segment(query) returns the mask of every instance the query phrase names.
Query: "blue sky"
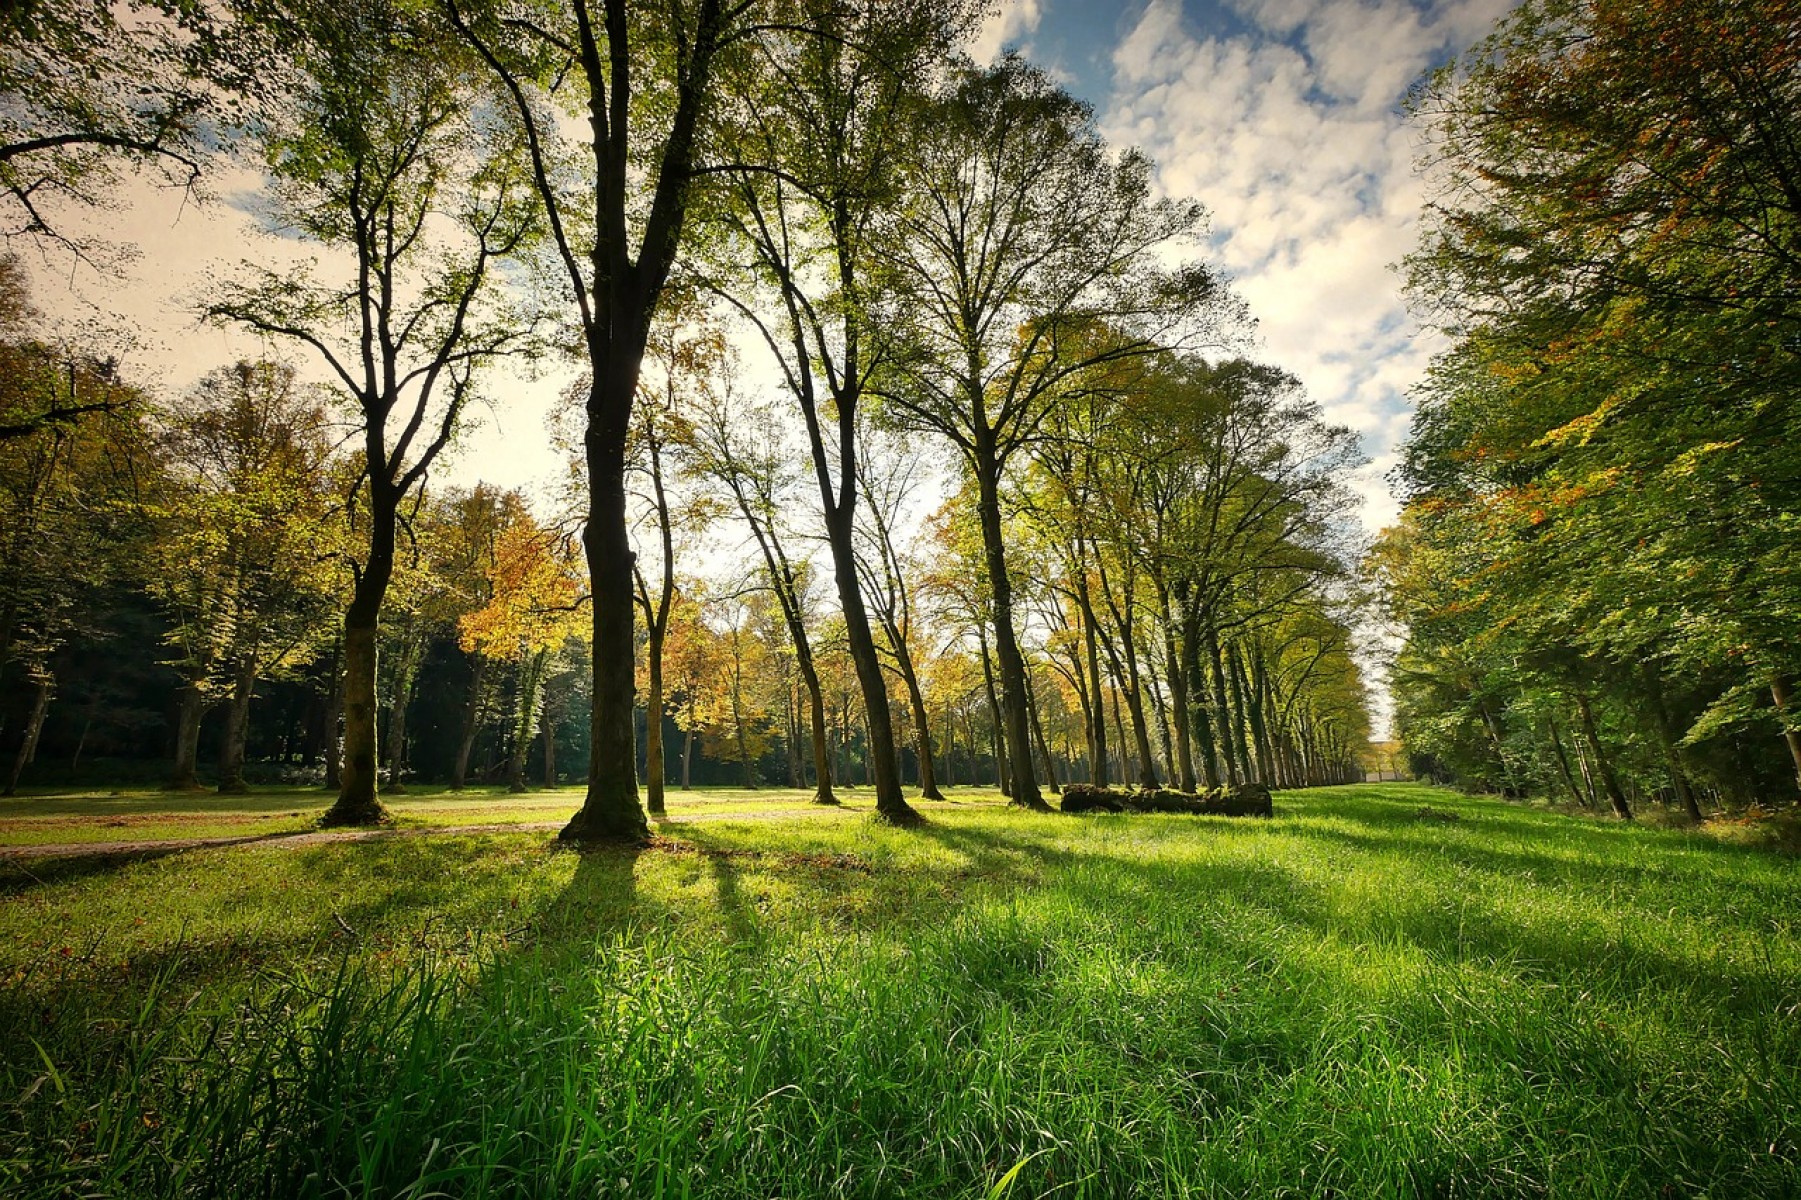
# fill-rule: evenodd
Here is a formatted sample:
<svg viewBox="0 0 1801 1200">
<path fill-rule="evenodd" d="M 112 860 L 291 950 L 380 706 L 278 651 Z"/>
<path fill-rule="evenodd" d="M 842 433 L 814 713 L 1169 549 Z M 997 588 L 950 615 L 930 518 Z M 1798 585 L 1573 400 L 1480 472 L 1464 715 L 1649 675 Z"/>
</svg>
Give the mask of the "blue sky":
<svg viewBox="0 0 1801 1200">
<path fill-rule="evenodd" d="M 1003 0 L 971 49 L 982 60 L 1015 47 L 1094 105 L 1101 128 L 1116 144 L 1140 146 L 1157 161 L 1159 185 L 1170 194 L 1198 199 L 1211 211 L 1212 259 L 1231 276 L 1257 319 L 1258 355 L 1295 373 L 1332 419 L 1358 429 L 1372 462 L 1356 479 L 1365 526 L 1374 531 L 1397 511 L 1384 481 L 1408 422 L 1406 395 L 1438 344 L 1409 321 L 1391 266 L 1412 248 L 1425 191 L 1413 171 L 1417 135 L 1403 123 L 1399 101 L 1421 72 L 1481 38 L 1513 0 Z M 271 264 L 308 257 L 307 247 L 257 238 L 240 203 L 200 206 L 140 175 L 116 213 L 97 222 L 142 255 L 117 272 L 46 272 L 39 278 L 38 303 L 70 322 L 108 331 L 111 346 L 122 327 L 136 330 L 126 356 L 170 392 L 184 390 L 204 370 L 239 356 L 279 351 L 238 330 L 199 326 L 194 303 L 246 255 Z M 550 370 L 536 379 L 502 380 L 482 428 L 463 439 L 471 451 L 448 468 L 451 479 L 480 474 L 505 487 L 560 477 L 561 464 L 542 433 L 546 413 L 565 379 Z M 230 198 L 255 188 L 254 176 L 226 171 L 211 182 L 215 194 Z"/>
<path fill-rule="evenodd" d="M 979 58 L 1016 48 L 1095 106 L 1101 129 L 1118 144 L 1140 146 L 1155 158 L 1162 189 L 1200 200 L 1210 211 L 1214 259 L 1231 275 L 1258 322 L 1258 355 L 1295 373 L 1332 419 L 1357 429 L 1372 460 L 1357 480 L 1365 523 L 1373 532 L 1397 511 L 1383 479 L 1409 423 L 1408 392 L 1439 343 L 1408 318 L 1392 266 L 1412 248 L 1425 190 L 1414 169 L 1418 135 L 1402 119 L 1401 101 L 1413 80 L 1484 36 L 1515 0 L 1185 0 L 1009 0 L 991 17 L 974 50 Z"/>
</svg>

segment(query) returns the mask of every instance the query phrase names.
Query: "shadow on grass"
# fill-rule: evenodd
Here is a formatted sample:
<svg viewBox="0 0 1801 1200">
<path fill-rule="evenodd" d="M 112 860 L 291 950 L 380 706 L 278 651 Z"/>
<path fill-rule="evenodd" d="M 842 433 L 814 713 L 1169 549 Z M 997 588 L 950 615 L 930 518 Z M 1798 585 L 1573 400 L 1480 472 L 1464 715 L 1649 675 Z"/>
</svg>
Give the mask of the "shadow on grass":
<svg viewBox="0 0 1801 1200">
<path fill-rule="evenodd" d="M 1190 934 L 1251 962 L 1269 953 L 1273 924 L 1291 926 L 1349 945 L 1399 943 L 1420 952 L 1434 965 L 1469 963 L 1523 978 L 1608 980 L 1631 992 L 1661 990 L 1733 1012 L 1752 1012 L 1794 981 L 1781 979 L 1767 966 L 1714 954 L 1693 957 L 1656 945 L 1656 931 L 1609 931 L 1604 921 L 1580 918 L 1640 906 L 1636 894 L 1648 881 L 1693 883 L 1668 869 L 1636 863 L 1567 859 L 1469 843 L 1450 845 L 1438 840 L 1398 845 L 1398 821 L 1389 835 L 1363 835 L 1311 824 L 1284 832 L 1323 847 L 1329 860 L 1348 850 L 1376 853 L 1402 851 L 1420 862 L 1444 864 L 1443 873 L 1402 882 L 1380 911 L 1362 911 L 1309 875 L 1274 861 L 1201 862 L 1141 860 L 1125 855 L 1088 854 L 992 830 L 940 824 L 921 833 L 970 860 L 969 872 L 1011 888 L 1032 888 L 1052 868 L 1057 888 L 1103 921 L 1203 896 L 1224 902 L 1213 906 L 1220 919 L 1197 922 Z M 1693 872 L 1716 894 L 1706 897 L 1710 921 L 1727 912 L 1748 944 L 1772 935 L 1768 915 L 1792 907 L 1797 892 L 1698 868 Z M 1563 895 L 1576 916 L 1567 924 L 1522 921 L 1491 890 L 1522 879 Z M 1233 838 L 1244 832 L 1243 824 L 1215 818 L 1204 829 L 1209 838 Z M 1741 858 L 1733 847 L 1714 861 L 1729 867 Z M 1089 820 L 1140 821 L 1142 817 L 1098 817 Z"/>
</svg>

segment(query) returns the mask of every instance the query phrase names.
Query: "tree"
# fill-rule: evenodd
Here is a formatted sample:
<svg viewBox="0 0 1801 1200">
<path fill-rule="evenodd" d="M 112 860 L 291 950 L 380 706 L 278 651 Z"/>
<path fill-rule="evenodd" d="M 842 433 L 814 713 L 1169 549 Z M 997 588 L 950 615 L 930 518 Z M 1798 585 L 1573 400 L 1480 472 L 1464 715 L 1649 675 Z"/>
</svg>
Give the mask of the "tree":
<svg viewBox="0 0 1801 1200">
<path fill-rule="evenodd" d="M 528 346 L 531 327 L 499 309 L 497 263 L 522 251 L 535 231 L 510 148 L 473 100 L 467 62 L 457 42 L 428 13 L 391 2 L 341 11 L 330 5 L 300 8 L 285 22 L 294 41 L 294 100 L 265 135 L 274 203 L 284 223 L 349 260 L 349 280 L 316 279 L 313 270 L 253 270 L 207 309 L 210 316 L 304 343 L 319 355 L 342 386 L 360 425 L 367 545 L 351 560 L 354 586 L 344 618 L 344 766 L 340 794 L 324 819 L 329 825 L 379 822 L 377 735 L 377 640 L 383 603 L 395 564 L 398 512 L 451 441 L 485 362 Z"/>
<path fill-rule="evenodd" d="M 1428 167 L 1442 184 L 1408 275 L 1414 301 L 1455 339 L 1424 382 L 1403 472 L 1410 518 L 1390 544 L 1385 567 L 1409 626 L 1402 676 L 1411 747 L 1458 777 L 1513 788 L 1548 778 L 1581 795 L 1557 726 L 1578 731 L 1577 764 L 1623 817 L 1635 792 L 1661 791 L 1698 817 L 1697 771 L 1724 793 L 1764 789 L 1774 759 L 1728 749 L 1741 732 L 1780 734 L 1792 766 L 1801 771 L 1801 743 L 1785 700 L 1801 639 L 1801 606 L 1787 533 L 1796 512 L 1796 226 L 1801 168 L 1792 136 L 1799 20 L 1785 4 L 1561 2 L 1524 4 L 1460 65 L 1429 78 L 1412 106 L 1429 134 Z M 1456 565 L 1446 589 L 1416 586 L 1432 562 Z"/>
<path fill-rule="evenodd" d="M 526 517 L 516 492 L 507 494 L 517 505 L 517 516 L 498 531 L 489 572 L 490 596 L 488 604 L 463 616 L 458 622 L 459 640 L 466 651 L 515 666 L 515 683 L 512 730 L 506 770 L 510 791 L 525 791 L 525 752 L 537 730 L 542 703 L 542 689 L 553 655 L 577 633 L 579 588 L 568 543 L 555 532 Z"/>
<path fill-rule="evenodd" d="M 1026 664 L 1018 644 L 1001 511 L 1001 482 L 1015 453 L 1035 438 L 1056 405 L 1082 393 L 1096 369 L 1199 337 L 1217 317 L 1221 294 L 1212 274 L 1196 264 L 1165 271 L 1157 256 L 1194 233 L 1202 217 L 1199 205 L 1152 199 L 1149 162 L 1133 151 L 1112 159 L 1094 127 L 1091 111 L 1016 57 L 988 70 L 960 67 L 922 122 L 929 132 L 903 176 L 910 202 L 884 234 L 885 254 L 900 280 L 890 318 L 910 343 L 880 390 L 895 416 L 947 438 L 961 451 L 973 479 L 993 609 L 993 630 L 1015 804 L 1043 808 L 1032 762 Z"/>
<path fill-rule="evenodd" d="M 171 0 L 137 0 L 117 5 L 67 0 L 33 0 L 0 9 L 0 204 L 0 233 L 9 239 L 24 237 L 71 252 L 77 259 L 105 266 L 113 257 L 95 240 L 74 232 L 65 210 L 109 208 L 118 189 L 121 166 L 156 171 L 165 185 L 195 191 L 215 122 L 228 117 L 256 90 L 261 43 L 256 26 L 232 20 L 226 8 Z"/>
<path fill-rule="evenodd" d="M 717 506 L 706 497 L 678 495 L 679 478 L 698 469 L 690 460 L 697 458 L 696 411 L 718 407 L 713 398 L 726 364 L 725 345 L 716 332 L 703 327 L 684 336 L 672 321 L 654 335 L 648 351 L 656 369 L 652 379 L 640 381 L 645 393 L 635 408 L 631 457 L 633 469 L 648 489 L 638 496 L 656 540 L 655 574 L 650 576 L 636 560 L 633 567 L 637 603 L 644 614 L 647 635 L 646 686 L 646 800 L 651 815 L 664 815 L 666 769 L 662 722 L 665 705 L 663 676 L 664 650 L 678 587 L 675 568 L 677 538 L 695 535 L 713 521 Z"/>
<path fill-rule="evenodd" d="M 886 683 L 860 586 L 854 541 L 858 497 L 857 438 L 860 404 L 888 349 L 885 332 L 872 318 L 886 288 L 873 233 L 899 201 L 899 171 L 920 129 L 918 99 L 950 48 L 978 14 L 975 5 L 928 0 L 889 3 L 797 0 L 781 9 L 789 29 L 758 44 L 763 56 L 760 86 L 747 89 L 739 160 L 723 217 L 731 238 L 730 261 L 749 265 L 714 281 L 715 290 L 753 325 L 772 353 L 805 426 L 851 659 L 861 688 L 878 815 L 898 825 L 922 820 L 902 796 Z"/>
<path fill-rule="evenodd" d="M 172 420 L 162 444 L 172 475 L 156 508 L 163 529 L 148 557 L 156 566 L 147 583 L 169 613 L 177 668 L 182 676 L 173 787 L 193 787 L 201 715 L 220 684 L 228 699 L 218 787 L 221 792 L 244 791 L 244 756 L 250 706 L 258 680 L 311 654 L 336 598 L 336 556 L 342 544 L 342 511 L 327 490 L 331 439 L 322 407 L 302 394 L 292 368 L 273 362 L 242 361 L 204 376 Z"/>
<path fill-rule="evenodd" d="M 865 549 L 859 560 L 865 591 L 886 639 L 890 660 L 906 691 L 912 713 L 921 797 L 931 800 L 944 800 L 936 780 L 931 724 L 916 662 L 915 642 L 919 632 L 914 617 L 912 576 L 915 564 L 904 560 L 897 527 L 921 482 L 921 457 L 903 437 L 882 435 L 866 424 L 862 430 L 858 461 L 863 491 L 868 500 L 858 530 Z"/>
<path fill-rule="evenodd" d="M 30 696 L 22 716 L 20 741 L 4 786 L 10 796 L 33 758 L 56 687 L 55 655 L 73 637 L 85 631 L 101 590 L 126 575 L 142 536 L 141 489 L 153 489 L 159 482 L 142 392 L 120 378 L 115 362 L 82 357 L 30 338 L 21 323 L 0 331 L 0 419 L 61 409 L 68 419 L 36 423 L 27 433 L 6 440 L 0 459 L 0 681 L 8 684 L 0 696 Z M 21 290 L 22 276 L 0 273 L 0 309 L 29 313 L 29 303 Z M 10 685 L 13 674 L 21 675 L 29 690 Z"/>
<path fill-rule="evenodd" d="M 530 174 L 555 255 L 564 275 L 589 372 L 584 449 L 589 493 L 584 540 L 592 598 L 594 679 L 588 788 L 584 803 L 559 835 L 568 840 L 644 839 L 649 833 L 636 782 L 633 554 L 627 515 L 627 478 L 631 421 L 647 339 L 683 239 L 721 82 L 721 59 L 749 36 L 759 0 L 672 0 L 649 4 L 567 0 L 521 20 L 505 19 L 499 10 L 449 1 L 450 18 L 493 73 L 519 124 L 528 151 Z M 591 140 L 580 149 L 568 147 L 558 127 L 565 85 L 578 94 Z"/>
<path fill-rule="evenodd" d="M 791 525 L 781 515 L 797 498 L 802 472 L 774 405 L 759 401 L 747 401 L 730 391 L 719 391 L 714 402 L 698 414 L 692 431 L 696 471 L 725 487 L 758 548 L 768 585 L 779 607 L 807 697 L 809 733 L 815 776 L 815 803 L 837 804 L 826 727 L 825 700 L 808 625 L 813 603 L 809 563 L 792 558 L 787 547 Z"/>
</svg>

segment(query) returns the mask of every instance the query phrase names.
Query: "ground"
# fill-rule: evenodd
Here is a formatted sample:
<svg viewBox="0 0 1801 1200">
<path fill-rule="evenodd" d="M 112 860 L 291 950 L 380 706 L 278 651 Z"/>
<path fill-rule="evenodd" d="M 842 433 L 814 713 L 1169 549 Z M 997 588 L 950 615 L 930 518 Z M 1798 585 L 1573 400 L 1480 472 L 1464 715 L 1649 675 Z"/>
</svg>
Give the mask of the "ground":
<svg viewBox="0 0 1801 1200">
<path fill-rule="evenodd" d="M 807 808 L 804 793 L 676 793 L 650 847 L 577 854 L 551 844 L 577 793 L 398 797 L 398 829 L 371 839 L 314 841 L 303 829 L 325 800 L 318 792 L 174 802 L 155 793 L 25 798 L 0 808 L 0 843 L 37 848 L 0 859 L 0 1191 L 8 1195 L 413 1195 L 1758 1196 L 1801 1194 L 1801 947 L 1795 936 L 1801 886 L 1793 859 L 1706 834 L 1588 821 L 1404 783 L 1277 794 L 1275 819 L 1036 815 L 1006 808 L 995 793 L 961 790 L 917 832 L 877 825 L 868 793 L 846 792 L 847 811 Z M 254 837 L 231 845 L 47 855 L 44 844 Z"/>
</svg>

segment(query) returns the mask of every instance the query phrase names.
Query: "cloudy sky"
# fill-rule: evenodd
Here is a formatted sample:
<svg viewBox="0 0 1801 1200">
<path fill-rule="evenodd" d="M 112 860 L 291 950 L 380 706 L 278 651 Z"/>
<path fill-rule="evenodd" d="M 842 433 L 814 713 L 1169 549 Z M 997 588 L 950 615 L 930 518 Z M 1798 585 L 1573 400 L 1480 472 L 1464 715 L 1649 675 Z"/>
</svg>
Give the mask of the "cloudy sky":
<svg viewBox="0 0 1801 1200">
<path fill-rule="evenodd" d="M 1483 37 L 1514 0 L 1149 0 L 1011 0 L 988 23 L 979 52 L 1016 47 L 1094 105 L 1103 129 L 1116 144 L 1141 146 L 1155 159 L 1166 192 L 1201 200 L 1211 212 L 1214 252 L 1257 318 L 1261 355 L 1296 374 L 1333 420 L 1357 429 L 1372 460 L 1358 481 L 1367 526 L 1379 529 L 1397 511 L 1383 480 L 1409 422 L 1405 395 L 1436 345 L 1407 318 L 1392 265 L 1411 249 L 1424 192 L 1413 170 L 1415 139 L 1401 116 L 1401 100 L 1416 77 Z"/>
<path fill-rule="evenodd" d="M 1154 157 L 1166 192 L 1201 200 L 1210 211 L 1214 257 L 1232 277 L 1258 321 L 1259 353 L 1296 374 L 1333 419 L 1359 430 L 1372 461 L 1358 480 L 1367 526 L 1378 529 L 1396 512 L 1383 479 L 1409 420 L 1404 395 L 1434 347 L 1409 321 L 1391 268 L 1411 247 L 1423 192 L 1413 172 L 1414 137 L 1402 122 L 1400 100 L 1418 74 L 1481 37 L 1513 0 L 1007 0 L 989 22 L 975 50 L 980 58 L 1017 48 L 1094 105 L 1103 130 L 1118 144 L 1140 146 Z M 215 277 L 243 258 L 295 251 L 252 245 L 250 220 L 228 201 L 254 181 L 226 179 L 215 186 L 226 202 L 200 207 L 140 180 L 110 224 L 119 240 L 143 247 L 137 262 L 103 275 L 87 269 L 39 271 L 38 302 L 56 315 L 109 329 L 127 321 L 142 332 L 133 363 L 171 391 L 185 388 L 207 367 L 267 349 L 243 333 L 201 327 L 190 316 Z M 560 379 L 507 382 L 454 473 L 527 486 L 557 473 L 542 424 Z"/>
</svg>

